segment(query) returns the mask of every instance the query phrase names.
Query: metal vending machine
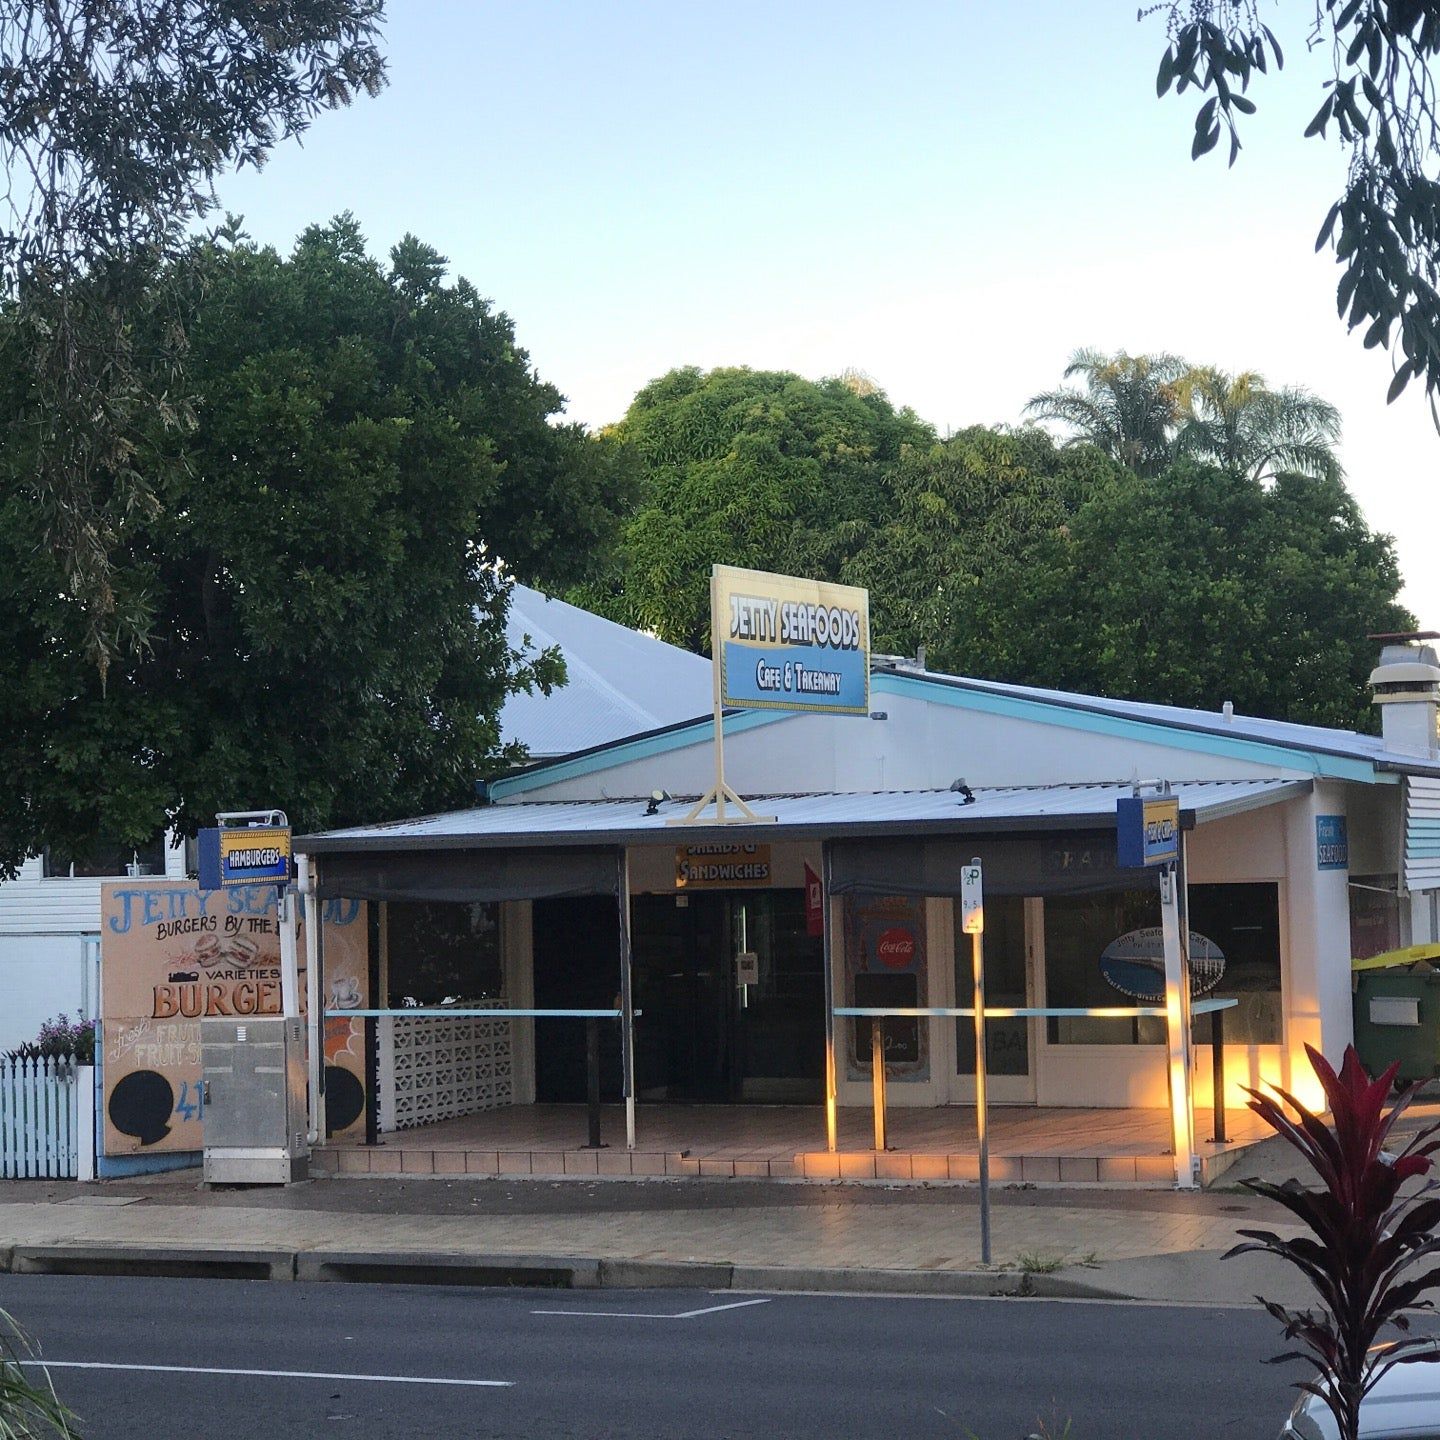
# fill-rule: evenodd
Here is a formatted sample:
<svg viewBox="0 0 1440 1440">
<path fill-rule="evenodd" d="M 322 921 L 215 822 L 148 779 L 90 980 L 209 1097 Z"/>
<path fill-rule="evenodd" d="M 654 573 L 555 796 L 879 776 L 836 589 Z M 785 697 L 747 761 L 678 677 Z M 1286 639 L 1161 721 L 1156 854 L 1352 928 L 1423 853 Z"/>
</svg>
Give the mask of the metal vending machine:
<svg viewBox="0 0 1440 1440">
<path fill-rule="evenodd" d="M 308 1177 L 305 1035 L 304 1021 L 298 1017 L 268 1017 L 239 1020 L 211 1018 L 201 1020 L 202 1069 L 204 1108 L 204 1181 L 214 1184 L 286 1184 Z"/>
</svg>

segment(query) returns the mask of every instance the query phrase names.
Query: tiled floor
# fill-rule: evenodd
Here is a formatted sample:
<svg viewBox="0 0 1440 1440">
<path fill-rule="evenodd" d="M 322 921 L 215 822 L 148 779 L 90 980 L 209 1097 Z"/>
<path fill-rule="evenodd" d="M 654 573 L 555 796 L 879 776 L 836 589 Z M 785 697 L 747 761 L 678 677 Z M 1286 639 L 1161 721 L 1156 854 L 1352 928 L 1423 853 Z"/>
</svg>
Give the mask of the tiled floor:
<svg viewBox="0 0 1440 1440">
<path fill-rule="evenodd" d="M 975 1116 L 972 1108 L 894 1109 L 889 1117 L 888 1150 L 876 1153 L 869 1109 L 841 1109 L 838 1153 L 827 1152 L 820 1107 L 774 1106 L 691 1106 L 664 1104 L 638 1107 L 636 1150 L 625 1149 L 623 1109 L 604 1106 L 601 1150 L 586 1149 L 587 1119 L 583 1105 L 515 1106 L 387 1135 L 376 1149 L 354 1141 L 331 1144 L 318 1159 L 318 1167 L 350 1174 L 655 1175 L 816 1179 L 975 1180 L 978 1174 Z M 990 1112 L 991 1178 L 999 1182 L 1076 1183 L 1166 1183 L 1173 1179 L 1167 1111 L 1158 1109 L 996 1108 Z M 1245 1148 L 1269 1133 L 1249 1111 L 1227 1112 L 1228 1144 L 1210 1145 L 1212 1115 L 1196 1111 L 1196 1132 L 1206 1180 L 1215 1179 Z"/>
</svg>

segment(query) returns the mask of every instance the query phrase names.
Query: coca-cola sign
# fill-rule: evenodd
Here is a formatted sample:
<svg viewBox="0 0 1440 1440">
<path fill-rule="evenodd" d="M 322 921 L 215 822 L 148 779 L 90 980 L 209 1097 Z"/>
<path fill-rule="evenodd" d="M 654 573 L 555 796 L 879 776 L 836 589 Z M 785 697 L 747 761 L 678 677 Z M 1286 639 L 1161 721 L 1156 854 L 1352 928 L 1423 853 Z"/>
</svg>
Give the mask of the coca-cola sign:
<svg viewBox="0 0 1440 1440">
<path fill-rule="evenodd" d="M 881 964 L 890 969 L 901 970 L 911 968 L 915 960 L 916 943 L 914 933 L 904 927 L 892 927 L 879 934 L 876 946 L 876 955 Z"/>
</svg>

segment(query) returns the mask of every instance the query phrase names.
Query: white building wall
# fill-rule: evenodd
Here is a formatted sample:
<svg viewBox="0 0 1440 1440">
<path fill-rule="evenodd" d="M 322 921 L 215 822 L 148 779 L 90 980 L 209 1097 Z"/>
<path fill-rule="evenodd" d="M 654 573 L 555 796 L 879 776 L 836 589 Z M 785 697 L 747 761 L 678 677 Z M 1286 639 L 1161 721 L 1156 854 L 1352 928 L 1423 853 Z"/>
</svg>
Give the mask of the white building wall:
<svg viewBox="0 0 1440 1440">
<path fill-rule="evenodd" d="M 0 936 L 48 934 L 53 935 L 98 933 L 100 913 L 100 886 L 108 881 L 100 877 L 44 877 L 42 857 L 35 856 L 24 862 L 16 879 L 0 883 Z M 165 875 L 184 877 L 184 843 L 173 839 L 166 851 Z"/>
<path fill-rule="evenodd" d="M 796 715 L 726 736 L 726 780 L 742 794 L 944 788 L 961 776 L 974 787 L 1141 780 L 1231 780 L 1277 776 L 1306 779 L 1312 772 L 1300 756 L 1280 760 L 1232 759 L 1181 747 L 1096 733 L 1058 723 L 1039 722 L 959 709 L 904 696 L 876 694 L 872 703 L 887 719 Z M 713 752 L 708 727 L 695 731 L 693 742 L 679 749 L 632 760 L 504 797 L 513 800 L 582 800 L 646 795 L 659 788 L 681 796 L 703 793 L 713 781 Z"/>
<path fill-rule="evenodd" d="M 1286 1047 L 1281 1083 L 1307 1103 L 1320 1103 L 1321 1093 L 1303 1049 L 1309 1043 L 1337 1066 L 1353 1034 L 1351 990 L 1348 871 L 1318 869 L 1316 819 L 1319 815 L 1346 815 L 1345 785 L 1318 781 L 1312 794 L 1286 808 L 1287 881 L 1282 912 L 1288 963 Z"/>
<path fill-rule="evenodd" d="M 0 883 L 0 1053 L 34 1037 L 42 1023 L 64 1011 L 72 1017 L 98 1014 L 98 990 L 94 970 L 94 944 L 100 932 L 100 889 L 103 878 L 45 878 L 40 856 L 25 861 L 16 880 Z M 184 873 L 184 841 L 172 841 L 166 852 L 166 875 L 181 877 Z"/>
</svg>

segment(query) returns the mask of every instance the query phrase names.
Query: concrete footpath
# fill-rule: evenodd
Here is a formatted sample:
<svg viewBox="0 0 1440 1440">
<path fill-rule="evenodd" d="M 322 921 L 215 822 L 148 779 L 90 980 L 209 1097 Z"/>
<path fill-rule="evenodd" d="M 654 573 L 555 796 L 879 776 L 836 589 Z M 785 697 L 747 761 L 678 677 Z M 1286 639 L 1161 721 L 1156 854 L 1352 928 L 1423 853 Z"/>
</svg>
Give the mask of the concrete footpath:
<svg viewBox="0 0 1440 1440">
<path fill-rule="evenodd" d="M 90 1185 L 43 1182 L 0 1182 L 0 1269 L 22 1272 L 205 1274 L 281 1279 L 605 1286 L 681 1285 L 739 1289 L 1113 1297 L 1207 1304 L 1253 1304 L 1256 1292 L 1292 1302 L 1305 1296 L 1285 1267 L 1262 1257 L 1220 1260 L 1247 1226 L 1297 1234 L 1280 1209 L 1236 1188 L 1187 1194 L 1158 1190 L 998 1186 L 993 1191 L 993 1266 L 981 1265 L 978 1194 L 974 1187 L 685 1180 L 324 1179 L 281 1189 L 205 1190 L 197 1172 Z"/>
</svg>

